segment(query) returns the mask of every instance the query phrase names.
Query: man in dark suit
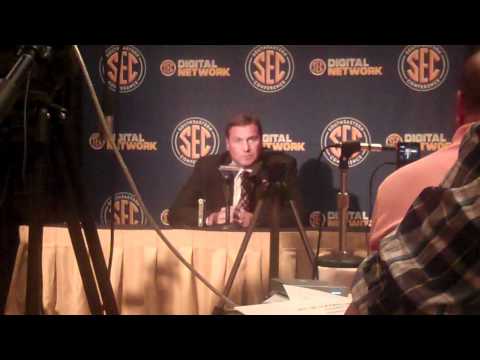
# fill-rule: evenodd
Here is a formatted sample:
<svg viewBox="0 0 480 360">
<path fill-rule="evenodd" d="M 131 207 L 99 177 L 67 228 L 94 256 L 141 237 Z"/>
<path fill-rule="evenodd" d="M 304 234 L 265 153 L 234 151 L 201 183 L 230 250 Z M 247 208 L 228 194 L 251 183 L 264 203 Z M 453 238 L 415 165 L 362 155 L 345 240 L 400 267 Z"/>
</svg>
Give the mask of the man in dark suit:
<svg viewBox="0 0 480 360">
<path fill-rule="evenodd" d="M 254 209 L 260 197 L 264 195 L 265 201 L 257 223 L 258 226 L 269 226 L 273 202 L 272 191 L 265 192 L 266 188 L 272 189 L 272 183 L 282 184 L 278 187 L 281 199 L 279 220 L 282 227 L 295 225 L 293 214 L 286 200 L 293 199 L 302 214 L 301 197 L 297 184 L 297 168 L 295 158 L 281 152 L 267 151 L 262 148 L 262 127 L 258 118 L 249 115 L 241 114 L 234 117 L 227 126 L 225 131 L 227 151 L 222 154 L 207 156 L 197 161 L 193 173 L 177 195 L 176 199 L 170 208 L 169 217 L 170 225 L 179 226 L 183 225 L 196 226 L 198 222 L 198 199 L 206 199 L 205 206 L 206 226 L 226 224 L 226 215 L 225 180 L 219 170 L 220 165 L 230 165 L 240 168 L 230 185 L 230 217 L 230 222 L 247 228 L 252 221 Z"/>
</svg>

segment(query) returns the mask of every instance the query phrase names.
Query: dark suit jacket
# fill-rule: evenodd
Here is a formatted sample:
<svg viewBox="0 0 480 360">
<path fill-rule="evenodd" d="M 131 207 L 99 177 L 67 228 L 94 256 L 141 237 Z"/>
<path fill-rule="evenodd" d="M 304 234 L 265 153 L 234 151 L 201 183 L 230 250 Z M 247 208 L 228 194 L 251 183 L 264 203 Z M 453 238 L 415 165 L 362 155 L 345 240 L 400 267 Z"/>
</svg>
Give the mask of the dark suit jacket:
<svg viewBox="0 0 480 360">
<path fill-rule="evenodd" d="M 198 221 L 198 198 L 206 199 L 205 210 L 205 217 L 214 212 L 218 211 L 225 206 L 225 181 L 219 171 L 219 166 L 229 164 L 231 160 L 230 153 L 226 152 L 222 154 L 207 156 L 199 159 L 196 163 L 193 173 L 177 195 L 176 199 L 170 208 L 169 221 L 172 226 L 196 226 Z M 258 164 L 260 168 L 259 173 L 266 177 L 279 176 L 284 180 L 284 188 L 280 212 L 280 226 L 285 227 L 295 226 L 295 219 L 287 199 L 293 199 L 300 214 L 300 219 L 304 218 L 301 197 L 297 182 L 297 170 L 296 159 L 284 153 L 264 150 L 260 156 Z M 252 202 L 253 208 L 264 193 L 265 201 L 256 226 L 266 227 L 270 225 L 270 215 L 272 207 L 272 201 L 271 196 L 265 196 L 265 192 L 261 188 L 260 183 L 255 186 Z M 231 184 L 231 191 L 229 203 L 232 204 L 233 188 Z M 279 174 L 278 168 L 283 170 L 284 174 Z"/>
</svg>

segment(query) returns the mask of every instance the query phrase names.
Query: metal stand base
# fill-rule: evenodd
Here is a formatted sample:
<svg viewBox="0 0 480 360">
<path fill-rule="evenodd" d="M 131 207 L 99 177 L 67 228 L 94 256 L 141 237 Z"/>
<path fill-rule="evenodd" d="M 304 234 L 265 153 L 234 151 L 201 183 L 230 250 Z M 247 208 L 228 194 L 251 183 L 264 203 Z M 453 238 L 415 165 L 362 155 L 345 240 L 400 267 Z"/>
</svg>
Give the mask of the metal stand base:
<svg viewBox="0 0 480 360">
<path fill-rule="evenodd" d="M 316 260 L 317 266 L 325 267 L 344 268 L 357 268 L 363 260 L 364 258 L 345 252 L 341 252 L 335 251 L 330 254 L 323 256 L 317 258 Z"/>
<path fill-rule="evenodd" d="M 232 231 L 245 230 L 240 225 L 235 223 L 230 223 L 232 224 L 218 224 L 204 227 L 204 229 L 220 230 L 225 231 Z"/>
<path fill-rule="evenodd" d="M 350 289 L 342 285 L 329 284 L 327 281 L 300 279 L 284 280 L 277 278 L 271 280 L 270 284 L 271 290 L 270 296 L 277 294 L 285 297 L 289 297 L 283 285 L 288 285 L 307 288 L 311 289 L 324 291 L 333 294 L 344 296 L 348 296 Z"/>
<path fill-rule="evenodd" d="M 224 307 L 216 306 L 215 307 L 212 313 L 212 315 L 242 315 L 240 312 L 231 308 L 226 305 Z"/>
</svg>

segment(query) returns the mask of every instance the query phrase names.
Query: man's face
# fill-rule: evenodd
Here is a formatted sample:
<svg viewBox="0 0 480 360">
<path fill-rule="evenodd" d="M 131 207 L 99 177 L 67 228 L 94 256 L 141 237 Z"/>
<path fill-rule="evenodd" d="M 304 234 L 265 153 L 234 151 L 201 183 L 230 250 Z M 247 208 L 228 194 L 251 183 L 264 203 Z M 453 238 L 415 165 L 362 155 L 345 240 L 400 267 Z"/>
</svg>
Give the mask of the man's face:
<svg viewBox="0 0 480 360">
<path fill-rule="evenodd" d="M 257 127 L 254 123 L 249 125 L 241 126 L 234 126 L 230 129 L 228 138 L 226 140 L 226 147 L 230 154 L 233 161 L 238 165 L 242 167 L 249 167 L 259 158 L 262 147 L 262 140 Z"/>
</svg>

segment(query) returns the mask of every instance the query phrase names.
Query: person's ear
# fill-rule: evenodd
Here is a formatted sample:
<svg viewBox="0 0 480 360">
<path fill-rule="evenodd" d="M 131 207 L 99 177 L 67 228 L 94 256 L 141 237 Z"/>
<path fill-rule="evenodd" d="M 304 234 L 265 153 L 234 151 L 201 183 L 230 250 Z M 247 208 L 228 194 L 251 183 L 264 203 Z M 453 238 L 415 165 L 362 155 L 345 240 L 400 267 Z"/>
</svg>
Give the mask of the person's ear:
<svg viewBox="0 0 480 360">
<path fill-rule="evenodd" d="M 460 90 L 458 90 L 456 94 L 456 117 L 455 122 L 457 127 L 458 127 L 462 126 L 465 122 L 465 106 L 464 93 Z"/>
</svg>

